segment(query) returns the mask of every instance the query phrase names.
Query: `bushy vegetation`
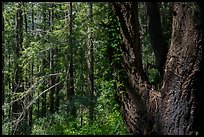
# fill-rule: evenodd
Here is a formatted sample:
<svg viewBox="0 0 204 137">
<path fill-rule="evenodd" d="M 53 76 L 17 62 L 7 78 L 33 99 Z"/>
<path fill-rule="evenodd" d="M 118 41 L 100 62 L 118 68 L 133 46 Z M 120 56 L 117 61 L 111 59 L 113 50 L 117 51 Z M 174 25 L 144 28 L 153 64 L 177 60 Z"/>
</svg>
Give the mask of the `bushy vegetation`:
<svg viewBox="0 0 204 137">
<path fill-rule="evenodd" d="M 38 119 L 33 123 L 32 132 L 31 134 L 34 135 L 123 135 L 128 134 L 125 126 L 124 126 L 119 112 L 115 112 L 108 115 L 107 117 L 100 119 L 94 121 L 93 125 L 89 126 L 90 125 L 84 125 L 83 127 L 77 126 L 76 128 L 75 122 L 71 122 L 67 123 L 65 119 L 66 119 L 65 116 L 58 114 L 53 114 L 47 117 Z"/>
<path fill-rule="evenodd" d="M 113 92 L 114 92 L 114 85 L 115 81 L 101 81 L 99 80 L 100 83 L 98 91 L 98 97 L 95 103 L 96 108 L 95 109 L 95 116 L 96 116 L 92 125 L 89 125 L 86 117 L 88 117 L 88 113 L 84 113 L 83 118 L 83 125 L 81 125 L 81 121 L 80 116 L 77 121 L 78 123 L 72 120 L 67 121 L 67 115 L 64 115 L 62 110 L 58 113 L 51 114 L 43 118 L 37 119 L 34 122 L 32 128 L 32 135 L 124 135 L 128 134 L 127 130 L 123 122 L 119 106 L 116 102 L 115 99 Z"/>
</svg>

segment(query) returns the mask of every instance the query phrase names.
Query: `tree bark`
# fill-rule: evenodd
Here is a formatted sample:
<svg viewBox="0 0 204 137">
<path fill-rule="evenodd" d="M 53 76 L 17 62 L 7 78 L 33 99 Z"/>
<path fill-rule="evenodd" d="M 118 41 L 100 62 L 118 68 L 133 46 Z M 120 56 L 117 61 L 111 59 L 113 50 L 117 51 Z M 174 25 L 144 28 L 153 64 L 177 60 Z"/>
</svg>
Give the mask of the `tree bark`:
<svg viewBox="0 0 204 137">
<path fill-rule="evenodd" d="M 128 91 L 125 93 L 121 95 L 122 107 L 123 113 L 123 117 L 130 133 L 131 134 L 144 134 L 144 130 L 146 126 L 145 123 L 147 120 L 147 111 L 145 99 L 147 96 L 148 91 L 146 87 L 146 83 L 147 79 L 145 75 L 142 67 L 141 48 L 139 36 L 139 26 L 137 10 L 137 3 L 133 2 L 125 2 L 121 3 L 117 2 L 118 3 L 112 3 L 115 10 L 115 12 L 120 22 L 121 28 L 120 26 L 121 35 L 123 39 L 124 44 L 121 46 L 123 57 L 123 67 L 126 69 L 129 81 L 127 87 L 129 87 Z"/>
<path fill-rule="evenodd" d="M 188 135 L 195 134 L 195 132 L 202 132 L 197 128 L 201 127 L 200 123 L 198 119 L 204 116 L 200 117 L 199 110 L 201 106 L 201 76 L 202 47 L 202 40 L 200 7 L 195 3 L 189 3 L 174 3 L 173 8 L 173 12 L 172 39 L 166 62 L 164 78 L 163 86 L 161 90 L 161 94 L 162 98 L 160 114 L 160 126 L 161 134 L 167 134 Z"/>
<path fill-rule="evenodd" d="M 120 22 L 121 28 L 121 34 L 124 44 L 121 46 L 123 54 L 123 65 L 127 72 L 129 80 L 127 84 L 128 89 L 124 94 L 120 95 L 122 103 L 123 117 L 129 130 L 130 134 L 187 134 L 195 134 L 195 132 L 202 133 L 201 126 L 198 119 L 202 117 L 199 110 L 202 104 L 201 101 L 201 68 L 202 54 L 201 21 L 200 10 L 195 3 L 175 3 L 174 6 L 173 18 L 172 39 L 166 62 L 164 74 L 163 84 L 161 92 L 150 90 L 151 85 L 149 85 L 142 68 L 141 54 L 139 36 L 137 10 L 137 3 L 124 2 L 122 3 L 116 2 L 112 4 L 116 15 Z"/>
</svg>

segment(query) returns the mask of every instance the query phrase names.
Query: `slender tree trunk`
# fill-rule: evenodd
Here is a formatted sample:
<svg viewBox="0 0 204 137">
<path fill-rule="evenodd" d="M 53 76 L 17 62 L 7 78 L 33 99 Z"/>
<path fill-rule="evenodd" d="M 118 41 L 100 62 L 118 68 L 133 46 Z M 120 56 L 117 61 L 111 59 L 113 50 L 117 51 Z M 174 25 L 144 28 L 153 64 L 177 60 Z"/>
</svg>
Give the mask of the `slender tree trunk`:
<svg viewBox="0 0 204 137">
<path fill-rule="evenodd" d="M 56 91 L 55 104 L 55 111 L 58 112 L 59 110 L 60 102 L 59 91 L 61 90 L 61 86 L 63 85 L 60 84 L 58 85 L 57 85 L 55 89 Z M 60 78 L 58 75 L 56 78 L 56 83 L 59 83 Z M 57 51 L 56 54 L 57 56 Z M 59 71 L 58 72 L 59 74 Z"/>
<path fill-rule="evenodd" d="M 54 111 L 54 96 L 55 88 L 51 88 L 50 90 L 49 97 L 49 109 L 50 113 L 54 113 L 55 109 Z M 50 69 L 50 73 L 53 74 L 54 70 L 54 63 L 53 65 L 54 61 L 54 57 L 53 59 L 54 55 L 53 56 L 54 52 L 53 45 L 54 44 L 50 43 L 50 55 L 49 62 L 50 60 L 49 65 Z M 54 17 L 53 13 L 54 15 L 53 7 L 53 3 L 49 6 L 51 6 L 51 10 L 49 10 L 49 25 L 51 28 L 51 32 L 53 29 L 53 25 L 52 25 L 53 23 Z M 49 83 L 49 87 L 53 86 L 54 85 L 54 81 L 55 79 L 53 75 L 51 75 L 50 78 Z"/>
<path fill-rule="evenodd" d="M 88 28 L 88 37 L 87 50 L 88 50 L 87 54 L 87 58 L 88 74 L 88 79 L 87 83 L 89 94 L 90 101 L 89 112 L 90 121 L 89 122 L 91 126 L 93 123 L 93 115 L 94 111 L 93 104 L 94 106 L 93 101 L 94 83 L 93 85 L 94 81 L 93 76 L 93 41 L 92 34 L 91 25 L 89 25 Z M 89 6 L 88 13 L 90 21 L 88 22 L 91 24 L 93 20 L 92 11 L 92 3 L 89 3 Z"/>
<path fill-rule="evenodd" d="M 172 21 L 172 10 L 173 6 L 172 2 L 160 2 L 159 6 L 160 4 L 161 13 L 160 11 L 161 20 L 161 24 L 163 32 L 163 35 L 164 39 L 169 40 L 171 38 L 171 34 L 172 26 L 171 27 Z M 168 48 L 170 44 L 169 42 L 171 41 L 166 41 L 168 44 Z"/>
<path fill-rule="evenodd" d="M 16 18 L 16 40 L 15 55 L 14 80 L 14 90 L 13 96 L 15 96 L 14 94 L 23 92 L 23 88 L 22 73 L 22 68 L 21 68 L 18 60 L 20 57 L 21 56 L 20 51 L 22 50 L 23 36 L 23 18 L 22 3 L 18 3 L 17 7 Z M 15 122 L 14 123 L 12 130 L 12 134 L 16 135 L 23 134 L 22 124 L 24 114 L 23 109 L 23 100 L 18 100 L 20 101 L 15 101 L 12 106 L 13 117 Z M 19 98 L 17 97 L 15 97 L 14 100 Z"/>
<path fill-rule="evenodd" d="M 24 27 L 26 34 L 28 31 L 27 22 L 27 18 L 26 7 L 27 7 L 26 4 L 28 3 L 23 3 L 23 7 L 24 19 Z"/>
<path fill-rule="evenodd" d="M 24 31 L 25 29 L 24 34 L 27 38 L 28 36 L 27 15 L 26 9 L 27 7 L 27 3 L 23 2 L 22 5 L 23 5 L 22 9 L 23 7 L 23 15 L 24 27 Z M 27 109 L 29 110 L 25 110 L 25 114 L 24 129 L 24 133 L 27 134 L 31 132 L 31 128 L 29 126 L 29 121 L 30 117 L 29 112 L 30 112 L 30 108 Z M 24 70 L 23 74 L 24 78 L 23 76 L 24 84 L 24 90 L 27 91 L 30 86 L 29 77 L 26 76 L 29 76 L 29 71 L 25 70 Z M 25 98 L 25 102 L 24 100 L 26 106 L 30 105 L 29 104 L 32 100 L 31 96 L 30 95 L 29 93 Z M 26 42 L 24 42 L 24 47 L 27 48 L 28 44 L 28 38 L 25 39 Z"/>
<path fill-rule="evenodd" d="M 30 132 L 31 131 L 32 123 L 32 118 L 33 110 L 33 106 L 31 105 L 28 110 L 29 113 L 28 118 L 28 124 L 30 128 Z M 33 83 L 33 58 L 30 64 L 30 87 L 32 87 Z M 31 20 L 31 26 L 32 26 L 31 30 L 34 31 L 34 8 L 33 7 L 34 3 L 32 3 L 32 7 Z M 31 101 L 33 97 L 33 93 L 32 91 L 29 95 L 29 100 Z M 32 88 L 31 90 L 33 90 Z"/>
<path fill-rule="evenodd" d="M 55 111 L 59 112 L 57 111 L 59 111 L 60 103 L 60 98 L 59 93 L 63 86 L 61 83 L 55 87 L 56 94 L 55 97 Z M 55 51 L 56 56 L 55 63 L 57 64 L 59 62 L 59 58 L 60 48 L 58 47 L 56 47 L 56 53 Z M 60 82 L 60 77 L 58 74 L 56 77 L 56 81 L 55 79 L 56 83 L 58 83 Z M 56 72 L 56 73 L 60 73 L 60 70 L 57 69 L 59 67 L 56 67 Z"/>
<path fill-rule="evenodd" d="M 42 94 L 42 108 L 41 117 L 45 117 L 47 113 L 47 92 L 46 92 Z M 45 70 L 48 64 L 47 63 L 47 59 L 46 61 L 47 55 L 47 52 L 45 56 L 46 56 L 46 57 L 44 57 L 42 61 L 42 65 L 43 67 L 41 71 L 44 73 L 41 73 L 45 75 Z M 41 89 L 41 91 L 44 91 L 46 89 L 47 83 L 45 79 L 44 78 L 43 83 Z"/>
<path fill-rule="evenodd" d="M 55 111 L 59 112 L 57 111 L 59 111 L 60 101 L 59 93 L 63 86 L 61 85 L 63 84 L 60 84 L 56 86 L 55 89 L 56 93 L 55 98 Z M 59 47 L 56 47 L 56 58 L 55 62 L 57 65 L 58 61 L 58 58 L 60 51 Z M 60 77 L 58 74 L 56 77 L 56 81 L 55 79 L 56 83 L 59 83 L 60 79 Z M 60 72 L 56 67 L 56 73 L 60 73 Z"/>
<path fill-rule="evenodd" d="M 14 92 L 13 87 L 14 87 L 11 81 L 13 80 L 10 80 L 14 77 L 10 76 L 9 79 L 8 83 L 9 87 L 10 92 L 9 90 L 8 102 L 11 102 L 12 100 L 12 94 L 14 93 L 13 90 Z M 9 109 L 8 116 L 11 120 L 13 118 L 12 113 L 12 105 L 9 105 Z M 11 58 L 10 54 L 8 54 L 9 64 L 8 62 L 8 67 L 10 68 L 11 66 L 11 60 L 10 62 Z M 9 127 L 8 131 L 8 135 L 11 135 L 12 133 L 12 127 L 13 126 Z M 11 70 L 9 69 L 9 72 L 12 73 Z M 10 50 L 7 51 L 10 53 Z"/>
<path fill-rule="evenodd" d="M 164 38 L 163 35 L 161 24 L 160 13 L 159 9 L 158 2 L 148 2 L 146 3 L 147 7 L 148 23 L 149 29 L 149 33 L 151 41 L 151 44 L 155 55 L 156 61 L 156 67 L 160 73 L 160 77 L 155 84 L 157 84 L 162 81 L 161 80 L 163 76 L 163 72 L 165 63 L 168 50 L 167 45 L 167 43 Z"/>
<path fill-rule="evenodd" d="M 16 46 L 13 51 L 14 53 L 13 59 L 11 55 L 12 54 L 8 54 L 9 58 L 8 56 L 9 60 L 9 68 L 14 68 L 12 69 L 9 69 L 9 71 L 11 74 L 10 78 L 9 79 L 10 94 L 9 95 L 8 102 L 12 102 L 14 99 L 13 100 L 13 95 L 14 95 L 16 90 L 15 89 L 15 83 L 14 85 L 15 81 L 14 83 L 15 79 L 15 72 L 16 71 L 12 70 L 15 69 L 16 65 L 16 55 L 15 50 Z M 9 117 L 11 120 L 9 121 L 12 122 L 15 118 L 15 117 L 13 113 L 14 109 L 13 111 L 14 104 L 13 104 L 9 106 Z M 9 135 L 13 135 L 14 129 L 14 125 L 11 123 L 11 125 L 9 129 L 8 130 Z M 13 22 L 16 22 L 16 15 L 13 19 Z M 12 49 L 9 48 L 8 51 L 8 53 L 11 53 Z M 17 27 L 16 24 L 13 26 L 14 28 Z M 12 42 L 13 45 L 15 45 L 15 42 Z M 11 61 L 12 59 L 13 61 L 13 62 Z"/>
<path fill-rule="evenodd" d="M 199 109 L 203 104 L 201 102 L 201 71 L 202 49 L 201 14 L 200 10 L 196 3 L 174 3 L 172 37 L 170 48 L 167 57 L 164 74 L 163 85 L 160 94 L 160 92 L 149 89 L 150 85 L 146 81 L 142 68 L 140 49 L 138 25 L 137 12 L 137 4 L 133 2 L 131 3 L 126 2 L 122 3 L 115 2 L 117 3 L 112 3 L 116 14 L 119 19 L 121 26 L 121 33 L 124 43 L 122 46 L 123 56 L 123 65 L 127 72 L 129 80 L 128 84 L 129 88 L 121 97 L 122 99 L 124 119 L 131 134 L 179 134 L 177 135 L 186 134 L 184 135 L 195 134 L 196 130 L 199 133 L 203 133 L 200 127 L 203 127 L 203 123 L 198 120 L 199 118 L 203 118 Z"/>
<path fill-rule="evenodd" d="M 5 86 L 6 82 L 5 84 L 5 80 L 4 76 L 5 78 L 4 74 L 5 64 L 4 66 L 5 62 L 4 64 L 5 60 L 4 62 L 5 57 L 4 59 L 5 53 L 5 47 L 4 43 L 5 45 L 4 40 L 4 18 L 2 15 L 2 107 L 4 105 L 5 99 Z M 4 109 L 2 109 L 2 122 L 4 119 Z M 4 12 L 4 3 L 2 3 L 2 12 Z"/>
<path fill-rule="evenodd" d="M 43 10 L 42 14 L 43 18 L 43 32 L 44 30 L 43 34 L 45 37 L 46 33 L 47 28 L 46 30 L 47 23 L 46 25 L 47 19 L 46 13 L 47 9 L 47 3 L 44 3 L 42 6 Z M 41 114 L 42 112 L 42 117 L 45 117 L 47 112 L 47 92 L 45 92 L 42 96 L 42 110 Z M 45 55 L 42 60 L 42 67 L 43 65 L 42 71 L 41 69 L 43 75 L 46 75 L 46 70 L 47 66 L 49 66 L 48 62 L 46 61 L 49 60 L 48 52 L 46 51 L 45 50 Z M 46 79 L 44 77 L 43 83 L 41 89 L 41 91 L 44 91 L 46 89 L 47 85 Z"/>
<path fill-rule="evenodd" d="M 68 5 L 69 9 L 68 10 L 68 24 L 69 40 L 69 54 L 68 59 L 69 59 L 68 72 L 67 89 L 67 101 L 69 102 L 68 107 L 69 108 L 71 109 L 68 109 L 68 113 L 70 112 L 73 117 L 75 118 L 76 116 L 76 112 L 75 103 L 73 102 L 74 92 L 73 70 L 73 44 L 72 40 L 73 36 L 72 31 L 73 20 L 72 13 L 72 2 L 69 2 Z"/>
<path fill-rule="evenodd" d="M 55 97 L 55 111 L 59 112 L 57 111 L 59 111 L 60 103 L 60 96 L 59 95 L 60 91 L 63 87 L 63 86 L 61 83 L 55 87 L 56 94 Z M 60 60 L 59 61 L 60 55 L 60 47 L 57 46 L 56 49 L 55 56 L 56 54 L 55 64 L 58 64 Z M 55 80 L 57 84 L 58 83 L 60 82 L 60 75 L 57 75 Z M 56 73 L 60 73 L 59 67 L 58 67 L 55 65 L 56 66 L 55 71 L 56 69 Z M 57 17 L 57 15 L 55 15 L 56 19 Z M 54 18 L 54 16 L 52 17 Z"/>
<path fill-rule="evenodd" d="M 80 94 L 83 95 L 87 92 L 84 90 L 85 86 L 85 84 L 86 80 L 84 75 L 83 75 L 86 71 L 85 66 L 86 68 L 86 57 L 85 59 L 86 52 L 86 48 L 84 48 L 84 44 L 80 49 L 79 53 L 80 57 L 80 63 L 81 61 L 79 68 L 79 70 L 80 74 L 79 79 L 80 80 L 78 86 L 80 90 Z M 85 118 L 84 111 L 84 106 L 80 104 L 78 110 L 79 108 L 79 114 L 78 114 L 80 117 L 80 127 L 82 128 L 84 124 L 84 116 Z"/>
</svg>

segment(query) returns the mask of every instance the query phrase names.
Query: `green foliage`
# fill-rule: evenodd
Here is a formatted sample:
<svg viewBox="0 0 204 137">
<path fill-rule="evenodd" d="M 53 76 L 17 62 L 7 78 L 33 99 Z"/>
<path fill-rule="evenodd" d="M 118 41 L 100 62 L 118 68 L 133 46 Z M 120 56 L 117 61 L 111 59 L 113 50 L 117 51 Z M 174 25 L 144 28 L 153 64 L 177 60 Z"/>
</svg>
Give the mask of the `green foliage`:
<svg viewBox="0 0 204 137">
<path fill-rule="evenodd" d="M 120 112 L 115 110 L 116 111 L 110 112 L 112 113 L 107 112 L 106 115 L 104 115 L 103 119 L 101 119 L 102 117 L 101 116 L 96 118 L 94 121 L 93 125 L 89 125 L 87 124 L 81 127 L 79 126 L 76 127 L 75 122 L 75 121 L 66 122 L 66 115 L 56 114 L 58 113 L 56 113 L 52 115 L 44 117 L 46 118 L 42 118 L 36 119 L 36 120 L 33 124 L 32 131 L 32 135 L 117 135 L 128 134 L 121 117 Z M 99 110 L 102 111 L 108 111 L 106 110 Z M 101 114 L 104 112 L 100 112 Z"/>
<path fill-rule="evenodd" d="M 117 121 L 120 119 L 120 114 L 118 112 L 110 114 L 106 119 L 103 119 L 107 121 L 102 123 L 102 122 L 97 120 L 95 121 L 94 121 L 93 125 L 89 126 L 90 125 L 86 125 L 80 128 L 76 129 L 72 126 L 68 128 L 66 128 L 65 132 L 64 130 L 64 134 L 69 135 L 118 135 L 127 134 L 127 132 L 123 124 Z"/>
<path fill-rule="evenodd" d="M 48 116 L 44 118 L 40 118 L 35 121 L 32 127 L 32 134 L 35 135 L 59 135 L 63 134 L 64 127 L 65 123 L 64 117 L 60 116 L 60 115 L 56 113 L 52 115 L 48 115 Z"/>
<path fill-rule="evenodd" d="M 168 45 L 167 46 L 171 45 L 170 44 L 171 37 L 172 27 L 172 16 L 173 4 L 172 2 L 161 2 L 160 5 L 160 9 L 161 13 L 160 11 L 162 29 L 163 31 L 163 35 L 166 42 L 167 40 Z"/>
<path fill-rule="evenodd" d="M 127 130 L 123 122 L 119 108 L 119 107 L 115 100 L 114 93 L 113 95 L 115 89 L 114 88 L 115 82 L 114 80 L 110 81 L 106 81 L 102 79 L 98 79 L 95 84 L 99 83 L 99 88 L 96 93 L 97 95 L 97 100 L 95 106 L 96 106 L 95 111 L 95 118 L 93 124 L 94 125 L 89 125 L 88 122 L 88 113 L 84 112 L 86 113 L 81 114 L 83 117 L 83 124 L 81 127 L 80 122 L 80 116 L 77 121 L 78 124 L 76 126 L 76 121 L 71 120 L 67 121 L 67 117 L 65 111 L 63 111 L 66 107 L 66 105 L 62 106 L 61 107 L 59 112 L 52 115 L 49 115 L 43 118 L 36 119 L 34 123 L 33 122 L 32 133 L 34 135 L 88 135 L 117 135 L 128 134 Z M 80 105 L 87 103 L 86 97 L 82 99 L 82 96 L 75 96 L 74 102 L 75 102 L 77 107 L 86 110 L 86 105 L 82 106 Z"/>
<path fill-rule="evenodd" d="M 9 135 L 11 131 L 11 123 L 9 122 L 3 122 L 2 120 L 2 135 Z"/>
<path fill-rule="evenodd" d="M 153 84 L 157 81 L 159 80 L 160 76 L 158 75 L 160 75 L 158 70 L 153 68 L 152 68 L 148 70 L 148 76 L 149 82 Z"/>
</svg>

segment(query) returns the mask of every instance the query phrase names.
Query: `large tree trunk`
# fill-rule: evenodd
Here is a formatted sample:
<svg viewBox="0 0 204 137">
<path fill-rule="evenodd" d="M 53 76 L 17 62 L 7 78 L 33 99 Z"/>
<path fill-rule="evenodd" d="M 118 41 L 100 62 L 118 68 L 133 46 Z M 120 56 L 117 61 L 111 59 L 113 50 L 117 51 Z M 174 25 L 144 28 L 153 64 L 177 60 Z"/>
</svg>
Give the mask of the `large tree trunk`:
<svg viewBox="0 0 204 137">
<path fill-rule="evenodd" d="M 201 91 L 200 83 L 201 81 L 201 69 L 202 51 L 201 34 L 200 27 L 201 23 L 197 24 L 200 20 L 195 22 L 194 16 L 196 15 L 199 19 L 200 9 L 196 7 L 196 4 L 188 3 L 174 3 L 174 9 L 172 40 L 167 58 L 164 74 L 163 86 L 162 87 L 161 92 L 151 90 L 147 87 L 151 87 L 148 83 L 143 71 L 142 66 L 139 36 L 137 10 L 137 3 L 117 3 L 112 3 L 121 25 L 121 33 L 124 43 L 121 48 L 123 53 L 123 65 L 127 72 L 129 80 L 128 91 L 122 95 L 121 95 L 123 107 L 123 116 L 130 133 L 133 134 L 192 134 L 197 131 L 201 133 L 197 119 L 201 117 L 199 113 L 199 108 L 201 105 L 199 96 Z"/>
<path fill-rule="evenodd" d="M 161 134 L 177 134 L 181 135 L 183 134 L 188 135 L 192 134 L 200 129 L 197 129 L 199 125 L 197 118 L 202 118 L 197 115 L 201 106 L 200 107 L 201 83 L 201 72 L 202 50 L 202 41 L 201 22 L 201 18 L 199 6 L 195 3 L 174 3 L 173 16 L 172 35 L 172 39 L 166 62 L 163 86 L 162 85 L 161 94 L 162 98 L 160 116 L 160 122 Z"/>
<path fill-rule="evenodd" d="M 146 103 L 144 97 L 147 97 L 147 90 L 145 87 L 146 76 L 144 74 L 142 66 L 141 49 L 139 37 L 139 25 L 137 12 L 137 3 L 132 2 L 134 3 L 127 2 L 129 3 L 113 3 L 116 15 L 118 16 L 121 26 L 121 33 L 124 43 L 121 48 L 122 48 L 123 58 L 123 65 L 127 72 L 129 80 L 129 86 L 127 87 L 130 87 L 126 93 L 122 95 L 121 96 L 123 111 L 123 116 L 126 124 L 130 133 L 133 134 L 144 134 L 144 130 L 146 126 L 145 123 L 147 119 L 147 111 L 145 103 Z"/>
</svg>

